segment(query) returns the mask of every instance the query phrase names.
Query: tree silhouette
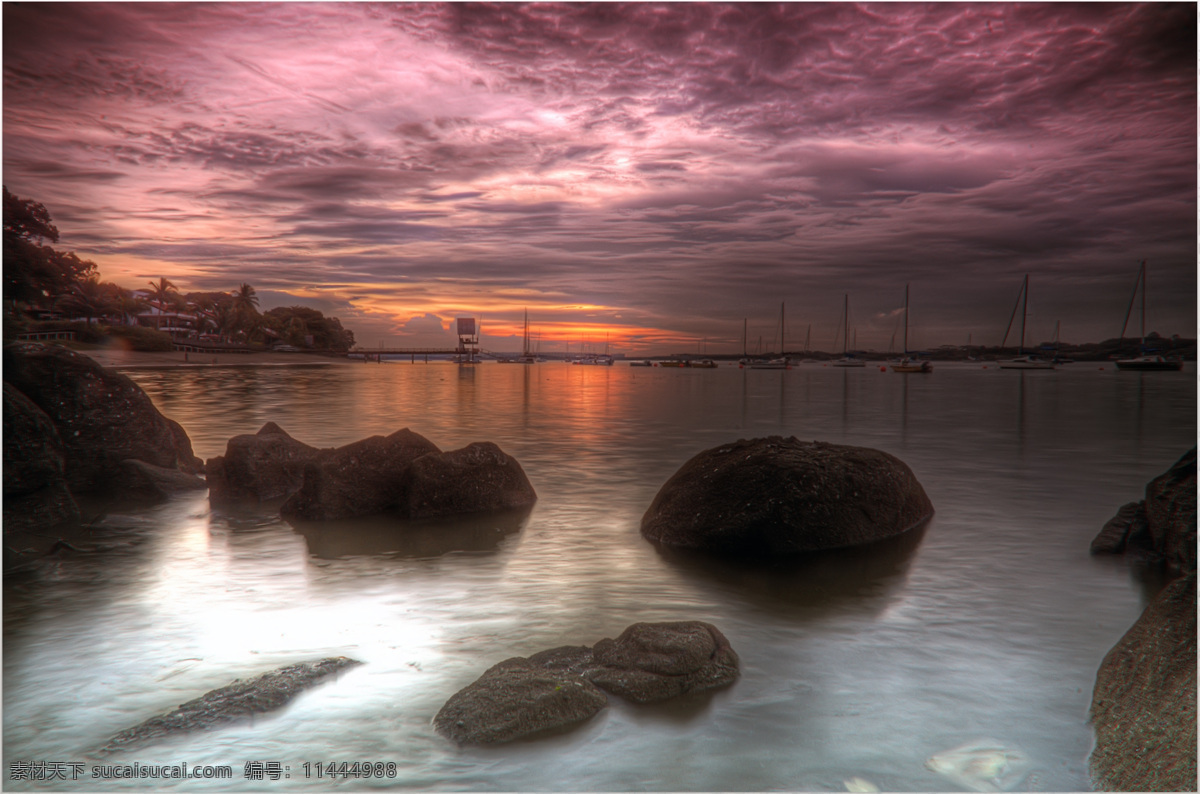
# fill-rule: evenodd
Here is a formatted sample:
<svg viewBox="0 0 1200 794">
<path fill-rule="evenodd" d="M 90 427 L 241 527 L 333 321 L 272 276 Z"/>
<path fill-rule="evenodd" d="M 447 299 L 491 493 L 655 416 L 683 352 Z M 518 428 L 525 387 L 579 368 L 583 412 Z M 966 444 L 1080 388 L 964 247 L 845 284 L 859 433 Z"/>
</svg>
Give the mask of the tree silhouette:
<svg viewBox="0 0 1200 794">
<path fill-rule="evenodd" d="M 171 301 L 171 293 L 179 294 L 177 288 L 172 282 L 161 276 L 157 283 L 152 281 L 148 282 L 150 286 L 155 300 L 158 303 L 159 313 L 155 315 L 155 325 L 156 329 L 161 329 L 161 316 L 166 310 Z"/>
</svg>

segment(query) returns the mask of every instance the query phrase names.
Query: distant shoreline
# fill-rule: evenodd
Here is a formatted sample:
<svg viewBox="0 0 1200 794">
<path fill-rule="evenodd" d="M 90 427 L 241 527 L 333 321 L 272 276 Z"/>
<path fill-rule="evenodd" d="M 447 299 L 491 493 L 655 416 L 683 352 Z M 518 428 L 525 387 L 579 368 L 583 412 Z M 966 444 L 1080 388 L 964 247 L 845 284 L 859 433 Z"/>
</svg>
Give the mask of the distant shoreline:
<svg viewBox="0 0 1200 794">
<path fill-rule="evenodd" d="M 237 353 L 151 352 L 111 349 L 76 349 L 76 351 L 93 359 L 102 366 L 115 369 L 143 369 L 275 366 L 310 367 L 337 366 L 362 362 L 355 359 L 302 353 L 260 352 Z"/>
</svg>

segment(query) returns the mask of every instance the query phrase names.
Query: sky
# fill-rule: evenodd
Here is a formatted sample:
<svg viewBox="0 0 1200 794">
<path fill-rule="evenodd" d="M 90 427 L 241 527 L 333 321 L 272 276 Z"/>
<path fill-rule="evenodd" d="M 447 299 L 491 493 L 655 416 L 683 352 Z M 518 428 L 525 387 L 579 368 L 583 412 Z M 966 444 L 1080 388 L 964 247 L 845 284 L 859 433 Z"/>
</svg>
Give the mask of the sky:
<svg viewBox="0 0 1200 794">
<path fill-rule="evenodd" d="M 634 355 L 776 349 L 782 313 L 788 349 L 841 350 L 846 325 L 859 348 L 901 348 L 906 284 L 910 290 L 909 348 L 1001 343 L 1026 273 L 1030 277 L 1026 341 L 1094 342 L 1119 335 L 1142 259 L 1147 261 L 1147 331 L 1195 337 L 1197 294 L 1197 56 L 1195 4 L 716 4 L 4 3 L 3 179 L 10 192 L 45 204 L 62 234 L 57 247 L 97 262 L 102 278 L 135 289 L 164 276 L 185 292 L 255 286 L 263 306 L 308 305 L 340 318 L 362 346 L 452 346 L 454 317 L 479 317 L 487 349 L 520 349 L 526 311 L 535 345 L 543 352 L 609 349 Z M 1136 307 L 1127 336 L 1139 334 Z"/>
</svg>

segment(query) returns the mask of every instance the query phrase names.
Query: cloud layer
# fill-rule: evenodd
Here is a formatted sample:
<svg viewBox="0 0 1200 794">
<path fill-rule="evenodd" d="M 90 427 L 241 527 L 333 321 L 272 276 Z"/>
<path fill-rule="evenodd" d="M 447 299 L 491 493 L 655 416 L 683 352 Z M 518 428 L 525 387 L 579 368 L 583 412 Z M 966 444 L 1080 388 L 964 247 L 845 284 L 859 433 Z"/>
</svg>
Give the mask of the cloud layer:
<svg viewBox="0 0 1200 794">
<path fill-rule="evenodd" d="M 98 262 L 105 277 L 134 287 L 162 274 L 191 289 L 226 289 L 242 282 L 331 309 L 365 342 L 434 344 L 456 314 L 482 315 L 492 337 L 519 335 L 526 306 L 546 350 L 608 333 L 628 350 L 740 349 L 743 318 L 768 337 L 786 300 L 790 338 L 810 326 L 814 347 L 831 347 L 847 292 L 860 345 L 886 348 L 909 282 L 919 344 L 998 342 L 1025 273 L 1031 273 L 1034 334 L 1046 339 L 1061 319 L 1064 340 L 1083 341 L 1117 335 L 1140 258 L 1150 260 L 1151 328 L 1191 336 L 1196 326 L 1196 10 L 1194 5 L 798 4 L 53 4 L 4 5 L 4 167 L 8 189 L 48 205 L 65 245 Z"/>
</svg>

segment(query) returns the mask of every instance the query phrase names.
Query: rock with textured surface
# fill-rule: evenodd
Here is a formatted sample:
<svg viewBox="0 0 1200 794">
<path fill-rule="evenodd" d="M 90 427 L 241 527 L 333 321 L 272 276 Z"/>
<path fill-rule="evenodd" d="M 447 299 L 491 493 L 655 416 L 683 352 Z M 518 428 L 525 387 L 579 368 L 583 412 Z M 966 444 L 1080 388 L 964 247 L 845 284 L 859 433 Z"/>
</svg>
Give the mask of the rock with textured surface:
<svg viewBox="0 0 1200 794">
<path fill-rule="evenodd" d="M 697 692 L 728 686 L 739 676 L 739 661 L 729 642 L 714 625 L 698 621 L 660 623 L 640 623 L 630 626 L 615 639 L 602 639 L 590 649 L 566 646 L 530 656 L 530 662 L 551 669 L 569 671 L 582 676 L 607 692 L 637 703 L 659 702 L 690 692 Z"/>
<path fill-rule="evenodd" d="M 1100 790 L 1127 791 L 1195 791 L 1197 787 L 1197 729 L 1196 576 L 1194 572 L 1169 584 L 1145 610 L 1140 618 L 1105 657 L 1097 676 L 1090 713 L 1097 740 L 1088 765 L 1093 781 Z"/>
<path fill-rule="evenodd" d="M 591 718 L 607 704 L 607 698 L 596 686 L 576 675 L 548 670 L 517 657 L 496 664 L 474 682 L 451 697 L 434 718 L 434 727 L 439 733 L 461 744 L 488 744 L 501 743 L 569 727 Z"/>
<path fill-rule="evenodd" d="M 656 703 L 688 693 L 714 689 L 732 684 L 738 677 L 738 658 L 726 638 L 711 624 L 695 621 L 660 623 L 640 623 L 630 626 L 615 639 L 604 639 L 592 646 L 563 646 L 536 653 L 528 658 L 514 657 L 494 666 L 472 684 L 452 697 L 434 720 L 436 730 L 457 742 L 479 744 L 504 742 L 553 729 L 561 729 L 587 719 L 606 704 L 605 691 L 637 703 Z"/>
<path fill-rule="evenodd" d="M 1117 554 L 1131 552 L 1159 560 L 1170 570 L 1177 573 L 1196 572 L 1197 518 L 1197 478 L 1196 459 L 1197 449 L 1193 447 L 1161 475 L 1150 481 L 1145 488 L 1145 497 L 1142 501 L 1127 503 L 1105 525 L 1091 544 L 1091 554 Z"/>
<path fill-rule="evenodd" d="M 64 471 L 63 445 L 49 417 L 27 398 L 6 382 L 3 391 L 3 526 L 6 536 L 16 532 L 40 532 L 80 520 L 79 508 L 67 487 Z"/>
<path fill-rule="evenodd" d="M 536 501 L 536 495 L 520 464 L 492 442 L 477 442 L 458 450 L 426 455 L 415 460 L 406 472 L 401 488 L 403 494 L 398 513 L 408 519 L 425 519 L 485 512 L 497 512 L 530 508 Z"/>
<path fill-rule="evenodd" d="M 111 751 L 164 736 L 209 728 L 280 708 L 303 691 L 314 686 L 330 675 L 361 663 L 346 657 L 334 657 L 312 662 L 300 663 L 278 669 L 249 680 L 239 680 L 181 705 L 169 713 L 152 718 L 113 737 L 104 749 Z"/>
<path fill-rule="evenodd" d="M 268 502 L 289 497 L 302 487 L 306 464 L 316 458 L 320 450 L 294 439 L 273 422 L 267 422 L 257 433 L 235 436 L 227 442 L 225 454 L 208 460 L 206 466 L 211 502 L 216 505 Z"/>
<path fill-rule="evenodd" d="M 374 436 L 331 450 L 324 450 L 305 464 L 301 488 L 283 503 L 280 513 L 285 517 L 314 521 L 320 521 L 396 512 L 404 495 L 403 484 L 404 477 L 412 463 L 423 455 L 440 452 L 437 446 L 427 439 L 405 428 L 386 437 Z"/>
<path fill-rule="evenodd" d="M 119 495 L 122 489 L 121 461 L 135 459 L 164 468 L 172 468 L 191 474 L 203 472 L 203 463 L 194 456 L 186 434 L 179 425 L 161 414 L 141 388 L 125 375 L 102 367 L 90 358 L 65 348 L 31 343 L 20 343 L 4 347 L 4 379 L 48 416 L 62 442 L 67 486 L 74 495 L 88 494 Z"/>
<path fill-rule="evenodd" d="M 649 540 L 668 546 L 750 556 L 784 555 L 870 543 L 908 531 L 933 515 L 932 503 L 910 469 L 897 458 L 875 449 L 773 437 L 737 441 L 700 453 L 690 460 L 663 485 L 642 519 L 641 532 Z"/>
</svg>

